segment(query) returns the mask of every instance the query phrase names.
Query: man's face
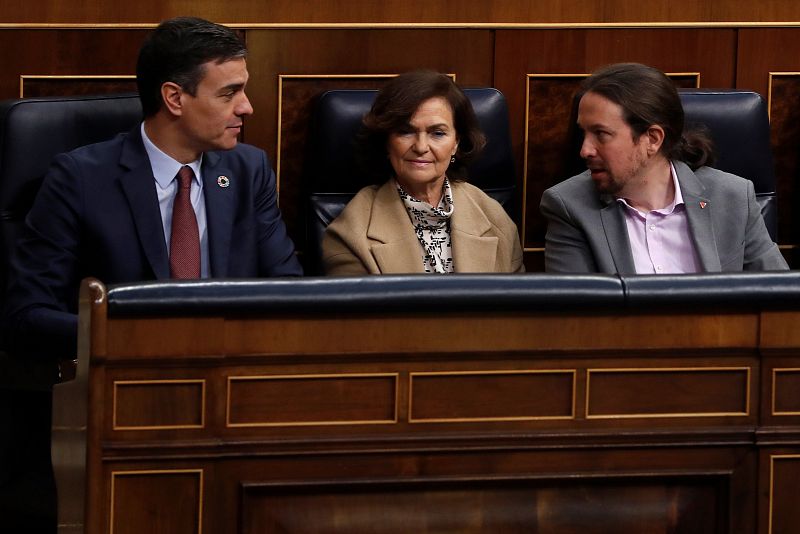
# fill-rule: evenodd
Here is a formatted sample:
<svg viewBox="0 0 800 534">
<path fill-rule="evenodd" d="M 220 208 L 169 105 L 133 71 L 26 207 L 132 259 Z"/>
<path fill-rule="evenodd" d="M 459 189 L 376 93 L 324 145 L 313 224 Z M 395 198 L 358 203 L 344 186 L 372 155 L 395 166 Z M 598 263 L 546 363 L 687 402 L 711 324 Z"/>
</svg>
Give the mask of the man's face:
<svg viewBox="0 0 800 534">
<path fill-rule="evenodd" d="M 182 112 L 180 119 L 185 140 L 188 144 L 187 148 L 199 153 L 210 150 L 227 150 L 236 147 L 244 116 L 253 114 L 253 109 L 244 91 L 249 76 L 244 58 L 238 58 L 219 63 L 215 61 L 210 61 L 204 64 L 204 74 L 193 96 L 185 91 L 181 94 Z"/>
<path fill-rule="evenodd" d="M 598 94 L 588 92 L 580 99 L 578 115 L 578 124 L 584 133 L 584 140 L 579 154 L 585 161 L 597 189 L 601 193 L 624 196 L 625 190 L 642 178 L 647 160 L 647 134 L 642 134 L 636 139 L 630 126 L 625 122 L 621 106 Z"/>
</svg>

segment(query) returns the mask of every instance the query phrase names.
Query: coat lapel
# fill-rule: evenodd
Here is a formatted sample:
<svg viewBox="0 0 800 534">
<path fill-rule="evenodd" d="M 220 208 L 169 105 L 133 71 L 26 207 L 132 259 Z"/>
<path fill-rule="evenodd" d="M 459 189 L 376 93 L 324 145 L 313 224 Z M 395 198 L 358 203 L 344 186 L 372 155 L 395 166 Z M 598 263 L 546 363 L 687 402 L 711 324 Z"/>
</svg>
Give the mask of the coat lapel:
<svg viewBox="0 0 800 534">
<path fill-rule="evenodd" d="M 675 161 L 674 165 L 676 170 L 686 210 L 689 227 L 697 254 L 704 272 L 721 272 L 721 266 L 712 221 L 712 211 L 714 207 L 708 197 L 707 192 L 694 173 L 688 166 L 681 162 Z"/>
<path fill-rule="evenodd" d="M 207 230 L 209 251 L 210 275 L 216 278 L 223 278 L 228 275 L 229 257 L 231 243 L 235 200 L 238 196 L 236 191 L 242 186 L 230 170 L 220 165 L 221 157 L 212 151 L 204 154 L 202 170 L 204 196 L 206 207 Z M 229 184 L 225 187 L 219 184 Z M 227 178 L 227 183 L 223 178 Z"/>
<path fill-rule="evenodd" d="M 132 215 L 142 249 L 157 279 L 166 279 L 170 277 L 169 263 L 158 199 L 155 188 L 152 170 L 141 137 L 140 126 L 137 126 L 128 136 L 124 142 L 119 163 L 127 170 L 120 178 L 121 186 L 130 206 Z"/>
<path fill-rule="evenodd" d="M 411 225 L 402 223 L 408 220 L 408 216 L 392 181 L 390 180 L 379 188 L 376 194 L 367 231 L 367 238 L 378 242 L 369 247 L 373 256 L 382 273 L 400 272 L 425 272 L 422 263 L 422 250 L 416 235 L 410 229 Z"/>
<path fill-rule="evenodd" d="M 602 195 L 602 200 L 606 205 L 600 212 L 603 227 L 616 272 L 623 274 L 636 274 L 636 269 L 632 254 L 627 228 L 624 217 L 618 202 L 609 195 Z"/>
<path fill-rule="evenodd" d="M 454 210 L 451 221 L 451 240 L 455 273 L 495 272 L 497 252 L 499 240 L 498 236 L 486 236 L 491 230 L 491 223 L 484 213 L 467 193 L 466 188 L 454 181 L 451 185 L 454 198 Z"/>
</svg>

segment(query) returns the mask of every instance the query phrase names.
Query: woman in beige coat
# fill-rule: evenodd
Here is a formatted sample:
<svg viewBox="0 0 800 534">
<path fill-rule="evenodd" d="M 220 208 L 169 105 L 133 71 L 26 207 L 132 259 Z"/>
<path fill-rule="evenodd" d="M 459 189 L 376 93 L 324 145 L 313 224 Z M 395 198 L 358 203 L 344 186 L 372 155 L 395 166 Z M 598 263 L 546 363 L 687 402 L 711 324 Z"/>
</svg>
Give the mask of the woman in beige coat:
<svg viewBox="0 0 800 534">
<path fill-rule="evenodd" d="M 451 273 L 468 272 L 523 272 L 522 252 L 516 227 L 500 205 L 477 188 L 464 182 L 466 165 L 483 149 L 485 141 L 468 98 L 448 76 L 430 71 L 416 71 L 396 77 L 380 91 L 370 112 L 366 115 L 359 148 L 362 161 L 378 176 L 388 180 L 380 186 L 363 188 L 346 207 L 340 216 L 328 226 L 322 244 L 324 266 L 327 274 Z"/>
</svg>

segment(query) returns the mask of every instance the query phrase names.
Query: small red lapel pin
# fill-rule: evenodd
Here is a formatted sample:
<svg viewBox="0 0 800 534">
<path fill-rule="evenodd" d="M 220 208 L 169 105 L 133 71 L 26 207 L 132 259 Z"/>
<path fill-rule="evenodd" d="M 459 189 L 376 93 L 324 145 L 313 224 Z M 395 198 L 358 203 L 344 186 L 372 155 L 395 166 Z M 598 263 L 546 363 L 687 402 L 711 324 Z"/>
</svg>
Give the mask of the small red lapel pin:
<svg viewBox="0 0 800 534">
<path fill-rule="evenodd" d="M 700 203 L 699 204 L 701 209 L 704 209 L 706 207 L 707 203 L 704 201 L 700 201 Z"/>
</svg>

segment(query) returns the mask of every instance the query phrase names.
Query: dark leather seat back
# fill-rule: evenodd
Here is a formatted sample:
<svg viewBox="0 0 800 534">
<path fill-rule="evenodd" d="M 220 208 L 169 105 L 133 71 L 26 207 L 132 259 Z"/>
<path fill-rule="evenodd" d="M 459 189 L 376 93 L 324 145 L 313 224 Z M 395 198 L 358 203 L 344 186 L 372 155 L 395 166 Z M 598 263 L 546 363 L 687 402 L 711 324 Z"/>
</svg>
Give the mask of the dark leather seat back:
<svg viewBox="0 0 800 534">
<path fill-rule="evenodd" d="M 129 130 L 142 119 L 141 107 L 137 94 L 120 95 L 32 98 L 0 101 L 0 252 L 0 304 L 7 286 L 8 258 L 21 229 L 25 217 L 41 184 L 42 179 L 55 155 L 84 145 L 109 139 L 118 133 Z"/>
<path fill-rule="evenodd" d="M 766 102 L 757 92 L 739 90 L 684 89 L 679 92 L 685 113 L 685 125 L 701 124 L 707 127 L 714 142 L 716 161 L 712 167 L 752 180 L 766 226 L 773 240 L 777 240 L 777 213 L 776 180 L 770 142 L 770 130 Z"/>
<path fill-rule="evenodd" d="M 369 111 L 377 93 L 373 90 L 332 90 L 321 95 L 316 103 L 313 116 L 310 149 L 307 161 L 306 181 L 308 185 L 307 250 L 309 258 L 307 271 L 319 270 L 322 236 L 328 224 L 339 215 L 345 206 L 360 189 L 370 184 L 370 179 L 360 172 L 355 155 L 354 140 L 361 126 L 362 117 Z M 469 181 L 500 202 L 513 218 L 516 177 L 509 132 L 508 112 L 505 97 L 495 88 L 464 89 L 472 104 L 488 143 L 482 154 L 468 169 Z"/>
</svg>

